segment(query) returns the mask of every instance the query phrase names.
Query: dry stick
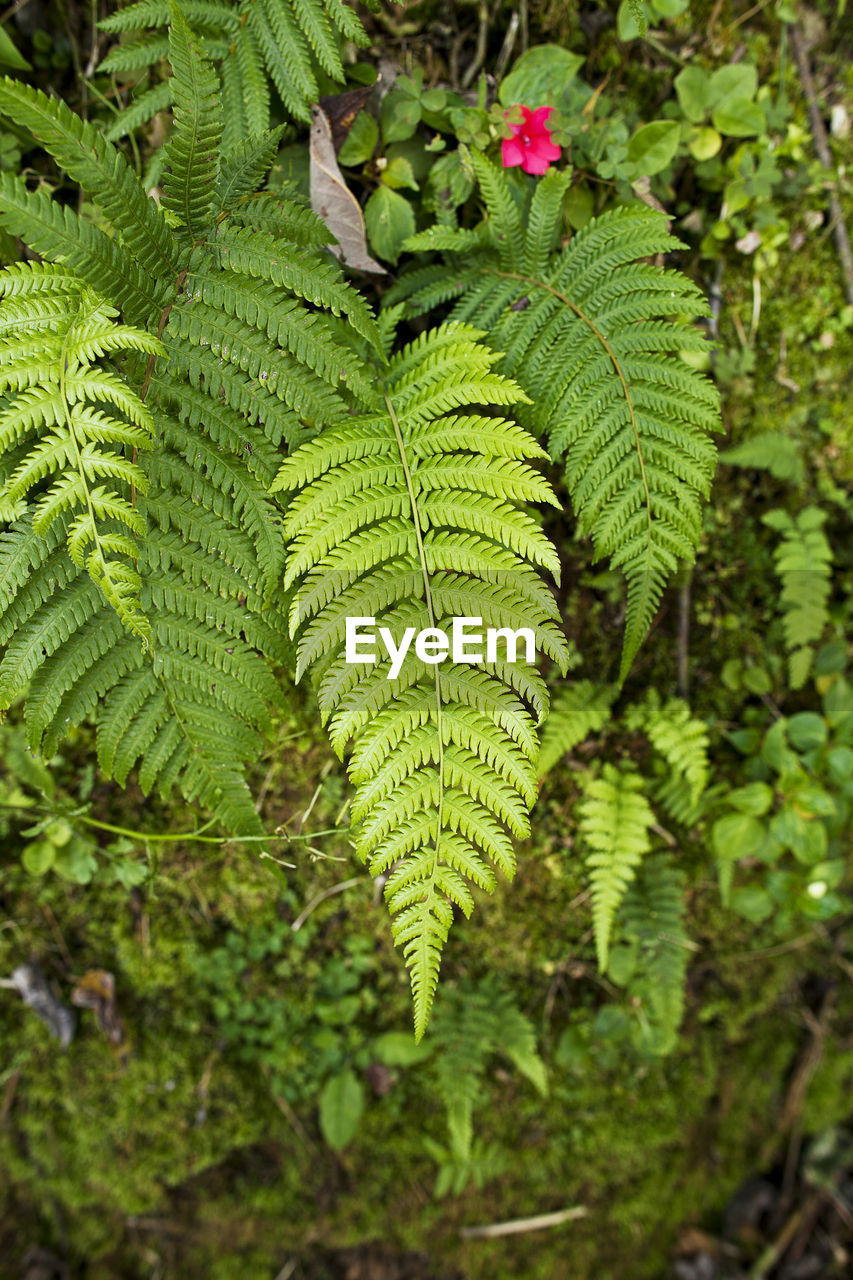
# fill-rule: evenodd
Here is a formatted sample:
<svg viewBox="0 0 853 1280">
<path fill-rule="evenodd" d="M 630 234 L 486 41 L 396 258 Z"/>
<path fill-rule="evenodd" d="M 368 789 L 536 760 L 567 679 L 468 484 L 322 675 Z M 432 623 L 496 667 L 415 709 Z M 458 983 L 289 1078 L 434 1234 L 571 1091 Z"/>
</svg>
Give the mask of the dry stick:
<svg viewBox="0 0 853 1280">
<path fill-rule="evenodd" d="M 361 876 L 336 884 L 320 893 L 311 900 L 292 924 L 291 928 L 293 932 L 298 931 L 315 908 L 328 898 L 361 884 L 365 881 L 365 877 Z"/>
<path fill-rule="evenodd" d="M 788 29 L 801 84 L 808 108 L 812 134 L 816 151 L 821 164 L 826 170 L 833 170 L 834 166 L 828 143 L 825 126 L 817 103 L 816 90 L 808 57 L 799 27 L 791 24 Z M 834 185 L 827 191 L 833 234 L 842 271 L 845 295 L 849 304 L 853 307 L 853 255 L 837 189 Z"/>
<path fill-rule="evenodd" d="M 585 1206 L 579 1205 L 559 1211 L 527 1218 L 460 1229 L 460 1236 L 465 1239 L 492 1238 L 524 1233 L 560 1225 L 565 1222 L 579 1219 L 587 1216 L 588 1210 Z"/>
</svg>

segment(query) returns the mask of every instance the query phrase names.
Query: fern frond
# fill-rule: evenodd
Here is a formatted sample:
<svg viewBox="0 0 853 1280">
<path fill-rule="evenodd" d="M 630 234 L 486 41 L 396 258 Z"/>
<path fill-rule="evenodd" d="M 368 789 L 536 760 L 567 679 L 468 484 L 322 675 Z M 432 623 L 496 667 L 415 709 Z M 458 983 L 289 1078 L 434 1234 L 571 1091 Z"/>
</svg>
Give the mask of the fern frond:
<svg viewBox="0 0 853 1280">
<path fill-rule="evenodd" d="M 622 772 L 605 763 L 600 777 L 584 781 L 584 798 L 579 808 L 579 833 L 588 850 L 586 864 L 590 872 L 593 918 L 598 965 L 602 973 L 607 971 L 610 938 L 615 914 L 644 856 L 651 847 L 649 829 L 656 819 L 643 792 L 643 778 L 633 770 Z"/>
<path fill-rule="evenodd" d="M 343 39 L 366 45 L 367 36 L 357 14 L 340 0 L 241 0 L 237 4 L 221 0 L 181 0 L 182 13 L 198 37 L 204 56 L 214 62 L 222 78 L 225 113 L 225 144 L 229 147 L 270 127 L 270 80 L 274 85 L 291 119 L 309 122 L 309 105 L 318 99 L 317 68 L 341 82 L 344 78 L 340 48 Z M 166 57 L 167 42 L 162 29 L 169 24 L 171 11 L 168 0 L 141 0 L 102 20 L 100 29 L 113 33 L 139 33 L 134 39 L 111 50 L 98 68 L 106 72 L 150 68 Z M 113 132 L 131 119 L 114 123 Z"/>
<path fill-rule="evenodd" d="M 240 202 L 254 195 L 273 162 L 285 127 L 281 126 L 277 129 L 263 131 L 243 139 L 222 155 L 216 180 L 215 195 L 215 209 L 221 213 L 229 213 L 236 209 Z"/>
<path fill-rule="evenodd" d="M 597 685 L 590 681 L 583 680 L 559 686 L 543 731 L 538 766 L 539 778 L 544 777 L 561 759 L 591 734 L 599 732 L 607 723 L 610 717 L 610 709 L 617 692 L 615 687 Z"/>
<path fill-rule="evenodd" d="M 829 620 L 828 605 L 831 587 L 832 550 L 822 527 L 826 519 L 826 512 L 810 505 L 793 518 L 781 510 L 770 511 L 763 518 L 763 522 L 783 536 L 774 553 L 775 568 L 782 585 L 780 600 L 786 648 L 789 652 L 789 678 L 792 689 L 802 688 L 808 677 L 813 661 L 813 646 L 820 638 Z"/>
<path fill-rule="evenodd" d="M 687 703 L 680 699 L 672 699 L 661 707 L 656 698 L 649 697 L 647 708 L 643 708 L 640 720 L 653 747 L 668 765 L 669 775 L 658 788 L 657 798 L 677 821 L 688 823 L 695 819 L 701 797 L 708 783 L 709 773 L 709 738 L 707 725 L 693 716 Z M 632 723 L 630 716 L 626 716 L 626 722 L 630 727 Z"/>
<path fill-rule="evenodd" d="M 172 0 L 169 38 L 169 57 L 172 69 L 173 131 L 166 145 L 167 174 L 163 186 L 163 206 L 177 215 L 194 245 L 206 239 L 213 225 L 213 199 L 223 132 L 223 118 L 217 76 L 188 25 L 179 6 Z"/>
<path fill-rule="evenodd" d="M 517 694 L 544 709 L 548 695 L 535 667 L 510 655 L 474 670 L 461 652 L 440 666 L 409 651 L 392 680 L 390 663 L 381 657 L 360 672 L 347 659 L 347 620 L 372 618 L 398 643 L 425 629 L 452 630 L 452 618 L 477 619 L 471 626 L 533 630 L 538 648 L 565 666 L 567 654 L 554 601 L 535 576 L 531 562 L 559 569 L 552 549 L 518 502 L 554 499 L 526 460 L 541 452 L 513 426 L 495 448 L 504 419 L 454 412 L 470 404 L 510 404 L 524 397 L 512 383 L 492 373 L 495 356 L 480 344 L 480 331 L 454 324 L 429 332 L 392 357 L 382 387 L 383 409 L 318 435 L 285 462 L 274 486 L 297 491 L 287 508 L 286 531 L 292 540 L 285 585 L 299 581 L 291 616 L 292 632 L 299 635 L 299 672 L 312 665 L 333 742 L 340 751 L 348 737 L 355 741 L 348 771 L 357 787 L 353 813 L 358 825 L 358 850 L 374 875 L 393 867 L 385 893 L 411 975 L 417 1037 L 425 1030 L 455 903 L 467 915 L 474 905 L 468 882 L 489 889 L 495 883 L 490 863 L 511 875 L 515 858 L 505 828 L 521 836 L 529 830 L 528 811 L 536 796 L 534 719 Z M 461 434 L 467 436 L 462 457 L 454 453 Z M 445 455 L 441 438 L 451 442 L 454 454 Z"/>
<path fill-rule="evenodd" d="M 457 1162 L 467 1162 L 471 1155 L 473 1135 L 473 1112 L 482 1095 L 486 1066 L 491 1056 L 500 1055 L 507 1059 L 545 1096 L 548 1090 L 545 1066 L 537 1050 L 535 1029 L 507 991 L 492 978 L 487 978 L 474 987 L 449 991 L 437 1010 L 430 1039 L 434 1047 L 438 1091 L 445 1105 L 451 1150 Z"/>
<path fill-rule="evenodd" d="M 317 254 L 296 246 L 287 246 L 269 234 L 246 228 L 225 228 L 218 235 L 213 245 L 222 266 L 236 273 L 271 282 L 318 306 L 326 307 L 336 315 L 346 314 L 357 331 L 371 343 L 378 346 L 379 336 L 375 321 L 367 305 L 358 293 L 347 284 L 339 268 Z"/>
<path fill-rule="evenodd" d="M 683 873 L 673 867 L 668 856 L 657 854 L 645 861 L 636 881 L 627 892 L 620 914 L 622 936 L 637 951 L 637 967 L 629 989 L 637 1004 L 639 1014 L 645 1023 L 643 1041 L 649 1052 L 662 1056 L 673 1049 L 683 1017 L 685 979 L 690 950 L 695 949 L 684 929 L 685 903 Z"/>
<path fill-rule="evenodd" d="M 158 354 L 163 347 L 148 335 L 113 323 L 114 311 L 87 287 L 55 270 L 30 264 L 27 274 L 19 270 L 9 278 L 16 314 L 20 317 L 24 298 L 30 304 L 23 344 L 15 342 L 15 325 L 8 327 L 0 353 L 0 389 L 14 391 L 0 410 L 0 442 L 25 440 L 36 432 L 37 438 L 0 488 L 0 511 L 13 518 L 24 513 L 32 489 L 48 479 L 52 486 L 40 494 L 35 506 L 33 530 L 43 537 L 61 517 L 71 520 L 66 527 L 68 553 L 76 566 L 86 569 L 128 630 L 148 640 L 151 626 L 139 607 L 140 578 L 132 564 L 137 554 L 135 537 L 144 533 L 144 522 L 131 504 L 132 489 L 147 487 L 144 471 L 109 445 L 133 444 L 134 449 L 151 447 L 152 418 L 142 401 L 113 375 L 92 362 L 115 348 Z M 60 320 L 50 308 L 52 285 L 65 310 Z M 108 407 L 107 414 L 91 408 L 92 399 Z M 28 276 L 32 286 L 22 299 L 21 286 Z M 101 479 L 119 485 L 119 493 L 99 483 Z M 0 272 L 0 299 L 7 292 Z M 35 329 L 46 313 L 47 323 Z M 0 325 L 5 306 L 0 302 Z"/>
<path fill-rule="evenodd" d="M 678 359 L 677 352 L 703 350 L 706 339 L 683 321 L 708 312 L 706 300 L 684 276 L 639 261 L 683 246 L 666 232 L 663 217 L 643 205 L 619 208 L 592 221 L 560 253 L 551 253 L 566 178 L 554 170 L 539 182 L 529 208 L 526 228 L 506 176 L 477 152 L 470 157 L 480 185 L 495 249 L 474 263 L 452 258 L 443 281 L 428 268 L 389 291 L 389 303 L 409 295 L 412 311 L 459 293 L 452 317 L 484 328 L 494 348 L 505 353 L 500 368 L 522 386 L 533 402 L 520 416 L 526 426 L 547 437 L 553 458 L 564 460 L 568 488 L 581 533 L 592 538 L 597 557 L 608 556 L 627 578 L 628 594 L 620 681 L 624 679 L 658 607 L 666 583 L 682 561 L 692 561 L 701 532 L 701 499 L 709 493 L 716 455 L 710 434 L 719 427 L 718 395 L 711 382 Z"/>
<path fill-rule="evenodd" d="M 7 173 L 0 173 L 0 227 L 21 238 L 33 250 L 50 261 L 63 263 L 124 313 L 131 323 L 146 326 L 157 316 L 167 296 L 162 284 L 145 275 L 125 247 L 111 239 L 97 227 L 81 218 L 67 206 L 58 205 L 45 191 L 29 192 L 21 180 Z"/>
<path fill-rule="evenodd" d="M 126 159 L 105 137 L 100 129 L 82 120 L 62 102 L 18 81 L 6 78 L 0 81 L 0 110 L 31 131 L 62 168 L 97 202 L 142 270 L 156 276 L 175 273 L 175 257 L 165 218 L 155 202 L 147 197 Z"/>
</svg>

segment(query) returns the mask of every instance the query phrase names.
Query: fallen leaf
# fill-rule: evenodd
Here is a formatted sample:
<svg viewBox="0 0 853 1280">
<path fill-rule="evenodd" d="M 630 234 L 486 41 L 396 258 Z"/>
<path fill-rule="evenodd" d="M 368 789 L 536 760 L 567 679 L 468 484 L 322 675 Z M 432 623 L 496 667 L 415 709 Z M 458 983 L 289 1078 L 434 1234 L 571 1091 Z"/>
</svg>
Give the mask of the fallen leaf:
<svg viewBox="0 0 853 1280">
<path fill-rule="evenodd" d="M 26 1005 L 31 1008 L 54 1036 L 59 1040 L 63 1047 L 67 1047 L 73 1037 L 75 1028 L 75 1018 L 73 1010 L 59 1000 L 46 979 L 34 964 L 24 964 L 14 970 L 10 985 L 17 989 Z"/>
<path fill-rule="evenodd" d="M 329 247 L 345 264 L 355 270 L 385 275 L 385 269 L 368 254 L 364 218 L 357 200 L 347 186 L 338 165 L 328 117 L 319 105 L 311 106 L 312 124 L 310 139 L 310 192 L 312 209 L 320 216 L 339 242 Z"/>
<path fill-rule="evenodd" d="M 375 89 L 376 85 L 367 85 L 339 94 L 320 96 L 319 105 L 329 121 L 335 153 L 339 152 L 358 114 Z"/>
<path fill-rule="evenodd" d="M 94 969 L 86 972 L 74 988 L 71 998 L 73 1004 L 79 1007 L 92 1009 L 95 1013 L 99 1026 L 106 1034 L 111 1044 L 120 1052 L 119 1056 L 124 1059 L 129 1053 L 126 1029 L 115 1001 L 115 977 L 107 970 Z"/>
</svg>

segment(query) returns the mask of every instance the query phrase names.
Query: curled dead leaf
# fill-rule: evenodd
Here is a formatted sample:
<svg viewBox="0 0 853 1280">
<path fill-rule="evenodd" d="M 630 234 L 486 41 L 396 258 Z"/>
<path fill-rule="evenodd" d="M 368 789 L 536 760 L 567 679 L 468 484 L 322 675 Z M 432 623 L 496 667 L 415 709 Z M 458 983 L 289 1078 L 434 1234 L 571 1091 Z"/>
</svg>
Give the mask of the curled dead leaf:
<svg viewBox="0 0 853 1280">
<path fill-rule="evenodd" d="M 369 255 L 367 246 L 365 225 L 362 211 L 354 195 L 348 188 L 338 165 L 328 117 L 318 104 L 311 107 L 312 124 L 310 138 L 310 193 L 312 209 L 323 220 L 339 242 L 328 247 L 351 269 L 383 275 L 387 274 L 384 267 Z"/>
</svg>

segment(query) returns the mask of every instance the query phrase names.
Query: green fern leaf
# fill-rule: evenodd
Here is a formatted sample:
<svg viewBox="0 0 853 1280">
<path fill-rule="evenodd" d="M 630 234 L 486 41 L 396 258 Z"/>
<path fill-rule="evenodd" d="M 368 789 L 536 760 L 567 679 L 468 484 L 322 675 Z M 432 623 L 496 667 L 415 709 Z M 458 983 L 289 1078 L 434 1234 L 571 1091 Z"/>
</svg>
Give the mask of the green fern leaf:
<svg viewBox="0 0 853 1280">
<path fill-rule="evenodd" d="M 524 498 L 554 501 L 544 482 L 523 459 L 542 455 L 538 447 L 510 425 L 500 448 L 491 446 L 504 420 L 454 411 L 472 404 L 510 404 L 523 397 L 515 385 L 491 372 L 497 357 L 479 343 L 480 331 L 453 324 L 424 335 L 391 359 L 383 384 L 383 410 L 324 432 L 285 461 L 275 486 L 297 491 L 287 508 L 286 531 L 292 540 L 285 584 L 299 583 L 291 615 L 292 632 L 300 637 L 298 673 L 311 666 L 335 747 L 354 739 L 349 771 L 357 790 L 352 814 L 358 826 L 358 851 L 375 876 L 392 868 L 386 891 L 396 939 L 410 967 L 417 1037 L 424 1034 L 455 904 L 467 915 L 475 905 L 468 882 L 491 890 L 495 881 L 490 862 L 511 875 L 515 858 L 505 827 L 521 837 L 529 831 L 528 811 L 536 796 L 534 720 L 518 697 L 545 710 L 546 688 L 534 667 L 510 656 L 473 671 L 464 657 L 440 666 L 409 652 L 392 680 L 386 659 L 360 668 L 346 656 L 347 618 L 374 618 L 396 639 L 429 628 L 450 629 L 453 617 L 477 618 L 481 627 L 535 629 L 537 647 L 565 666 L 567 653 L 553 599 L 537 580 L 530 561 L 558 569 L 553 550 L 518 504 Z M 457 442 L 460 431 L 467 434 L 465 459 L 444 453 L 442 438 Z"/>
<path fill-rule="evenodd" d="M 194 245 L 206 239 L 213 225 L 214 193 L 223 129 L 223 120 L 217 77 L 177 4 L 172 0 L 169 48 L 169 56 L 173 72 L 172 85 L 174 128 L 166 147 L 166 161 L 169 171 L 164 181 L 163 206 L 177 215 Z"/>
<path fill-rule="evenodd" d="M 610 718 L 610 708 L 618 690 L 611 686 L 600 686 L 586 680 L 560 686 L 554 699 L 543 733 L 538 765 L 539 778 L 546 776 L 561 759 L 589 736 L 602 730 Z"/>
<path fill-rule="evenodd" d="M 589 778 L 584 784 L 584 798 L 579 809 L 579 832 L 588 851 L 586 862 L 590 875 L 596 947 L 599 969 L 606 973 L 608 963 L 610 938 L 615 914 L 644 856 L 650 849 L 649 829 L 656 819 L 643 792 L 643 779 L 634 771 L 620 772 L 606 763 L 599 778 Z"/>
<path fill-rule="evenodd" d="M 505 175 L 478 153 L 470 157 L 487 207 L 486 225 L 495 247 L 489 256 L 472 260 L 451 255 L 450 285 L 427 273 L 388 292 L 389 303 L 409 295 L 412 311 L 459 294 L 451 317 L 484 328 L 494 348 L 505 353 L 500 370 L 518 381 L 533 402 L 519 416 L 534 432 L 547 436 L 553 458 L 564 459 L 568 489 L 581 534 L 591 536 L 597 557 L 608 556 L 627 578 L 628 594 L 620 682 L 624 679 L 658 607 L 666 583 L 682 561 L 692 561 L 701 532 L 701 498 L 709 493 L 716 455 L 709 433 L 719 428 L 718 395 L 711 382 L 678 359 L 677 352 L 704 350 L 706 339 L 682 320 L 707 313 L 707 302 L 681 274 L 639 261 L 683 246 L 666 232 L 662 217 L 641 204 L 615 210 L 589 223 L 559 254 L 551 253 L 566 178 L 554 170 L 537 183 L 525 226 Z"/>
<path fill-rule="evenodd" d="M 44 537 L 60 518 L 72 518 L 66 529 L 68 552 L 74 564 L 87 570 L 128 630 L 148 640 L 151 626 L 139 607 L 140 578 L 132 564 L 137 554 L 135 538 L 144 533 L 144 522 L 129 500 L 134 488 L 146 489 L 146 473 L 116 449 L 131 443 L 134 449 L 151 447 L 152 417 L 140 399 L 109 372 L 93 365 L 93 361 L 116 349 L 141 351 L 153 356 L 163 351 L 159 342 L 148 335 L 113 323 L 114 311 L 85 286 L 52 268 L 28 263 L 8 275 L 16 316 L 25 333 L 24 342 L 16 341 L 16 326 L 4 323 L 0 302 L 0 322 L 7 334 L 0 345 L 0 391 L 14 390 L 0 412 L 0 443 L 37 437 L 0 489 L 0 512 L 13 519 L 24 512 L 30 491 L 47 479 L 52 486 L 41 492 L 34 509 L 33 530 Z M 61 319 L 49 304 L 58 300 L 65 311 Z M 0 299 L 6 295 L 4 273 L 0 273 Z M 27 317 L 20 316 L 24 299 L 29 305 Z M 92 400 L 107 407 L 107 413 L 92 407 Z M 97 482 L 118 484 L 119 493 Z M 28 361 L 28 347 L 39 355 Z"/>
<path fill-rule="evenodd" d="M 763 518 L 764 524 L 782 534 L 782 539 L 774 554 L 775 568 L 782 585 L 780 601 L 786 647 L 789 652 L 789 679 L 793 689 L 802 688 L 808 677 L 813 662 L 813 645 L 819 640 L 829 621 L 828 603 L 831 589 L 832 550 L 822 527 L 826 519 L 826 513 L 815 507 L 807 507 L 793 518 L 781 510 L 770 511 Z"/>
<path fill-rule="evenodd" d="M 629 990 L 644 1021 L 644 1032 L 641 1042 L 649 1052 L 662 1056 L 673 1049 L 683 1017 L 685 978 L 690 951 L 695 948 L 686 935 L 684 924 L 685 907 L 683 874 L 674 868 L 666 855 L 656 855 L 645 860 L 636 882 L 628 890 L 620 914 L 622 937 L 637 951 L 637 965 Z"/>
</svg>

